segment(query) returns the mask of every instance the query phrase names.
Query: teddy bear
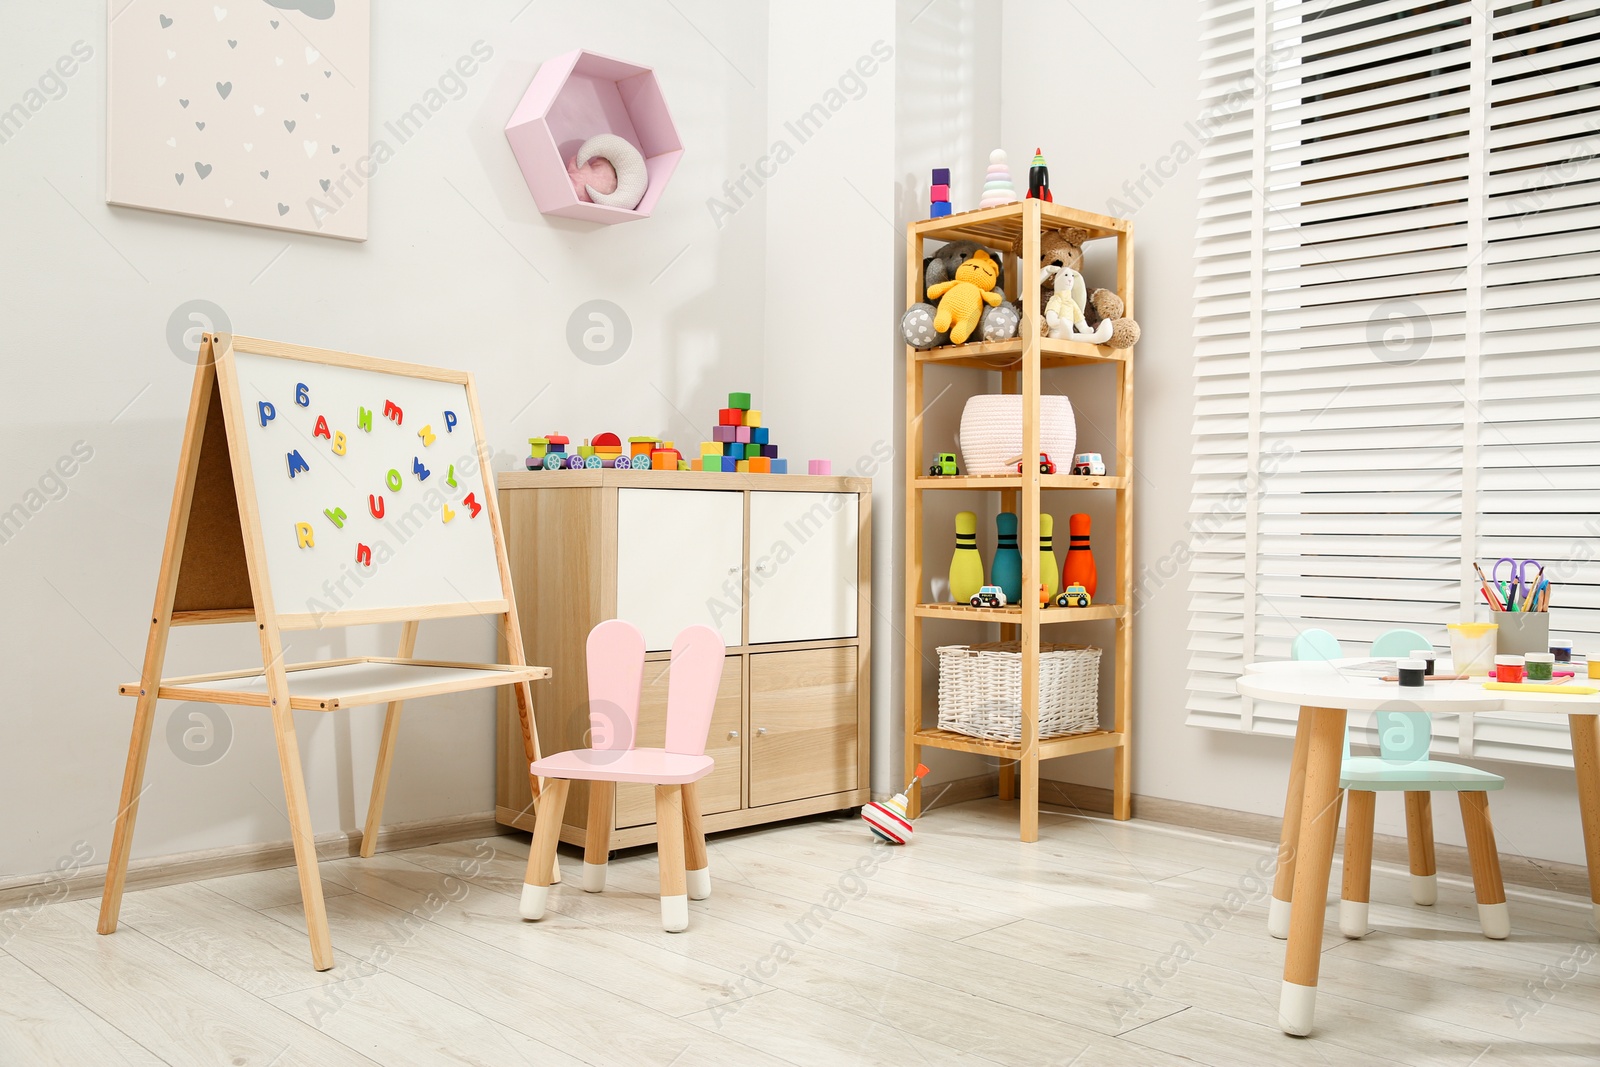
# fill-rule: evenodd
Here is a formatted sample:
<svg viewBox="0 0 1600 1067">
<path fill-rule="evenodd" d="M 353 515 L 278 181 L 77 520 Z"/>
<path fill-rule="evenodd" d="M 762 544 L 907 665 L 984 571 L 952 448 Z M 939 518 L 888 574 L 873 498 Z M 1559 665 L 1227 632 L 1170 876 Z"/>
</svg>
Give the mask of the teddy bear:
<svg viewBox="0 0 1600 1067">
<path fill-rule="evenodd" d="M 1093 344 L 1103 344 L 1110 338 L 1112 330 L 1108 321 L 1100 330 L 1092 329 L 1087 322 L 1084 308 L 1086 303 L 1085 284 L 1078 270 L 1055 263 L 1045 265 L 1042 271 L 1050 282 L 1053 290 L 1044 312 L 1046 335 L 1052 338 L 1078 340 Z"/>
<path fill-rule="evenodd" d="M 1106 340 L 1097 343 L 1120 349 L 1131 348 L 1137 343 L 1141 335 L 1140 327 L 1134 319 L 1124 317 L 1125 304 L 1117 293 L 1105 289 L 1096 289 L 1089 293 L 1087 306 L 1083 309 L 1087 324 L 1098 332 L 1109 327 Z"/>
<path fill-rule="evenodd" d="M 999 277 L 999 264 L 984 250 L 979 248 L 957 268 L 953 279 L 936 284 L 927 290 L 927 299 L 938 301 L 933 327 L 937 333 L 948 330 L 952 344 L 962 344 L 978 328 L 982 306 L 998 307 L 1003 301 L 1002 295 L 994 291 Z"/>
<path fill-rule="evenodd" d="M 957 268 L 981 248 L 973 241 L 954 241 L 941 246 L 924 260 L 923 291 L 953 279 Z M 951 343 L 948 335 L 933 326 L 937 311 L 932 303 L 918 302 L 906 310 L 901 321 L 901 329 L 905 342 L 915 348 L 925 349 Z M 1020 312 L 1015 304 L 1003 302 L 995 306 L 981 305 L 978 327 L 968 339 L 974 341 L 1001 341 L 1015 336 L 1020 322 Z M 996 289 L 1004 288 L 1003 258 L 998 253 L 983 249 L 997 267 Z"/>
</svg>

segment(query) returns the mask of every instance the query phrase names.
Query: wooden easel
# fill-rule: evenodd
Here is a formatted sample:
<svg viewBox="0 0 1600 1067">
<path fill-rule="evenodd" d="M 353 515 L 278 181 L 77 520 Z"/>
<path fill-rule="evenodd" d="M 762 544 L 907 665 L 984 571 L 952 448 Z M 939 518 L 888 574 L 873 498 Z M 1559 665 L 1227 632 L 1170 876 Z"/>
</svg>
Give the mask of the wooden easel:
<svg viewBox="0 0 1600 1067">
<path fill-rule="evenodd" d="M 485 474 L 484 508 L 492 530 L 502 593 L 498 599 L 336 612 L 318 617 L 275 610 L 245 434 L 245 417 L 234 360 L 237 352 L 463 385 L 474 431 L 479 470 L 491 470 L 470 374 L 243 337 L 207 334 L 201 343 L 140 680 L 118 690 L 138 698 L 98 926 L 101 935 L 116 931 L 158 699 L 197 700 L 270 709 L 315 969 L 330 969 L 333 956 L 292 711 L 329 710 L 385 702 L 387 709 L 360 854 L 369 858 L 374 853 L 397 737 L 401 709 L 406 699 L 513 685 L 529 764 L 539 757 L 529 682 L 551 676 L 548 668 L 527 666 L 492 479 Z M 263 668 L 169 679 L 161 675 L 172 625 L 255 622 L 262 654 Z M 403 623 L 398 655 L 285 665 L 281 630 L 395 621 Z M 413 659 L 418 624 L 422 619 L 498 614 L 508 663 L 446 663 Z M 537 779 L 529 776 L 533 797 L 541 795 Z"/>
</svg>

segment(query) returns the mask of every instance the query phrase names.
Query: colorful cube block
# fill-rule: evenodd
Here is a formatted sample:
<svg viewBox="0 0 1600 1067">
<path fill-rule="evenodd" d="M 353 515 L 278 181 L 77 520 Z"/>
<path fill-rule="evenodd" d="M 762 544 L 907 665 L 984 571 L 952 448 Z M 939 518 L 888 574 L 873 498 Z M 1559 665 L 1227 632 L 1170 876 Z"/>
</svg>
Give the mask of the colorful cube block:
<svg viewBox="0 0 1600 1067">
<path fill-rule="evenodd" d="M 769 444 L 761 444 L 761 455 L 770 459 L 778 457 L 778 450 L 777 446 Z"/>
<path fill-rule="evenodd" d="M 761 456 L 761 446 L 753 443 L 747 443 L 744 445 L 745 451 L 745 458 L 752 458 Z"/>
<path fill-rule="evenodd" d="M 950 168 L 933 168 L 931 174 L 931 183 L 934 185 L 943 185 L 948 186 L 950 183 Z"/>
<path fill-rule="evenodd" d="M 736 462 L 736 473 L 749 473 L 749 460 L 741 459 Z"/>
<path fill-rule="evenodd" d="M 750 409 L 745 412 L 744 425 L 752 427 L 757 427 L 762 426 L 762 412 L 758 409 Z"/>
<path fill-rule="evenodd" d="M 808 473 L 811 475 L 831 475 L 831 460 L 825 459 L 813 459 L 808 461 Z"/>
<path fill-rule="evenodd" d="M 743 426 L 737 426 L 734 441 L 741 443 L 747 443 L 751 441 L 751 428 Z"/>
<path fill-rule="evenodd" d="M 771 473 L 770 465 L 771 461 L 765 457 L 753 457 L 747 461 L 750 473 Z"/>
<path fill-rule="evenodd" d="M 723 455 L 728 456 L 735 456 L 739 458 L 743 458 L 743 444 L 737 442 L 729 441 L 723 445 Z"/>
<path fill-rule="evenodd" d="M 952 212 L 951 204 L 947 201 L 939 201 L 930 204 L 930 218 L 937 218 L 950 216 Z"/>
<path fill-rule="evenodd" d="M 769 443 L 769 429 L 764 427 L 747 427 L 750 432 L 749 440 L 754 443 L 763 444 Z"/>
<path fill-rule="evenodd" d="M 936 184 L 931 186 L 930 193 L 930 202 L 950 200 L 950 190 L 948 184 Z"/>
<path fill-rule="evenodd" d="M 733 408 L 725 408 L 719 410 L 719 425 L 725 425 L 738 426 L 742 424 L 742 414 L 741 410 Z"/>
<path fill-rule="evenodd" d="M 748 410 L 751 405 L 751 394 L 747 392 L 731 392 L 729 395 L 728 404 L 729 408 L 742 410 Z"/>
<path fill-rule="evenodd" d="M 720 424 L 712 428 L 712 435 L 714 440 L 720 443 L 730 442 L 735 440 L 738 427 L 733 425 Z"/>
<path fill-rule="evenodd" d="M 771 473 L 780 474 L 788 474 L 787 459 L 779 458 L 773 458 L 769 460 Z"/>
<path fill-rule="evenodd" d="M 721 463 L 721 471 L 725 473 L 736 473 L 738 460 L 731 456 L 723 456 Z"/>
<path fill-rule="evenodd" d="M 710 440 L 701 442 L 698 452 L 701 454 L 722 454 L 722 443 L 718 440 Z"/>
</svg>

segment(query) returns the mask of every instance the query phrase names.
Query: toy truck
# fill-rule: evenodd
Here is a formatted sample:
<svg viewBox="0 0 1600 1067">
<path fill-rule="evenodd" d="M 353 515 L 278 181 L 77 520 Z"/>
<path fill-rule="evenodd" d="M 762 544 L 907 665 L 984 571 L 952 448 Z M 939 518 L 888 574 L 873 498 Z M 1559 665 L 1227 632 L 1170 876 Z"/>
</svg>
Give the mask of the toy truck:
<svg viewBox="0 0 1600 1067">
<path fill-rule="evenodd" d="M 995 585 L 983 585 L 979 591 L 971 597 L 969 602 L 972 607 L 983 607 L 999 608 L 1007 606 L 1007 598 L 1002 588 Z"/>
<path fill-rule="evenodd" d="M 1085 608 L 1091 606 L 1091 598 L 1084 586 L 1080 584 L 1070 584 L 1058 596 L 1056 602 L 1058 607 L 1072 607 Z"/>
<path fill-rule="evenodd" d="M 952 476 L 960 474 L 954 453 L 939 453 L 934 463 L 930 466 L 929 471 L 930 476 Z"/>
<path fill-rule="evenodd" d="M 1073 475 L 1106 476 L 1106 470 L 1102 455 L 1098 453 L 1085 453 L 1076 455 L 1072 470 Z"/>
</svg>

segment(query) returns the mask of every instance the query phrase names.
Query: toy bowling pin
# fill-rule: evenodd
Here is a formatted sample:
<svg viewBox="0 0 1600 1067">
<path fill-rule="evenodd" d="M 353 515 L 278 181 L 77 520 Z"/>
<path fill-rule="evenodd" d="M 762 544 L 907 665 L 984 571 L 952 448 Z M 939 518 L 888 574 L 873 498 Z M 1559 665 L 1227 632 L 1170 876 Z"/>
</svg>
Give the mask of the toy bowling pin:
<svg viewBox="0 0 1600 1067">
<path fill-rule="evenodd" d="M 1092 598 L 1095 594 L 1097 582 L 1096 567 L 1090 544 L 1091 517 L 1087 514 L 1077 513 L 1069 518 L 1069 546 L 1061 580 L 1068 585 L 1081 584 Z"/>
<path fill-rule="evenodd" d="M 956 547 L 949 570 L 949 582 L 951 594 L 956 603 L 966 604 L 983 586 L 984 568 L 977 548 L 976 537 L 977 518 L 974 512 L 964 511 L 957 514 L 955 519 L 956 535 Z"/>
<path fill-rule="evenodd" d="M 1053 516 L 1042 512 L 1040 516 L 1039 549 L 1039 577 L 1048 599 L 1052 599 L 1060 592 L 1060 575 L 1057 562 L 1053 552 Z"/>
<path fill-rule="evenodd" d="M 1020 553 L 1018 547 L 1018 516 L 1009 512 L 1000 512 L 996 518 L 998 538 L 996 552 L 992 563 L 990 583 L 1000 587 L 1005 593 L 1008 604 L 1020 604 L 1022 587 L 1021 583 L 1022 569 Z"/>
</svg>

